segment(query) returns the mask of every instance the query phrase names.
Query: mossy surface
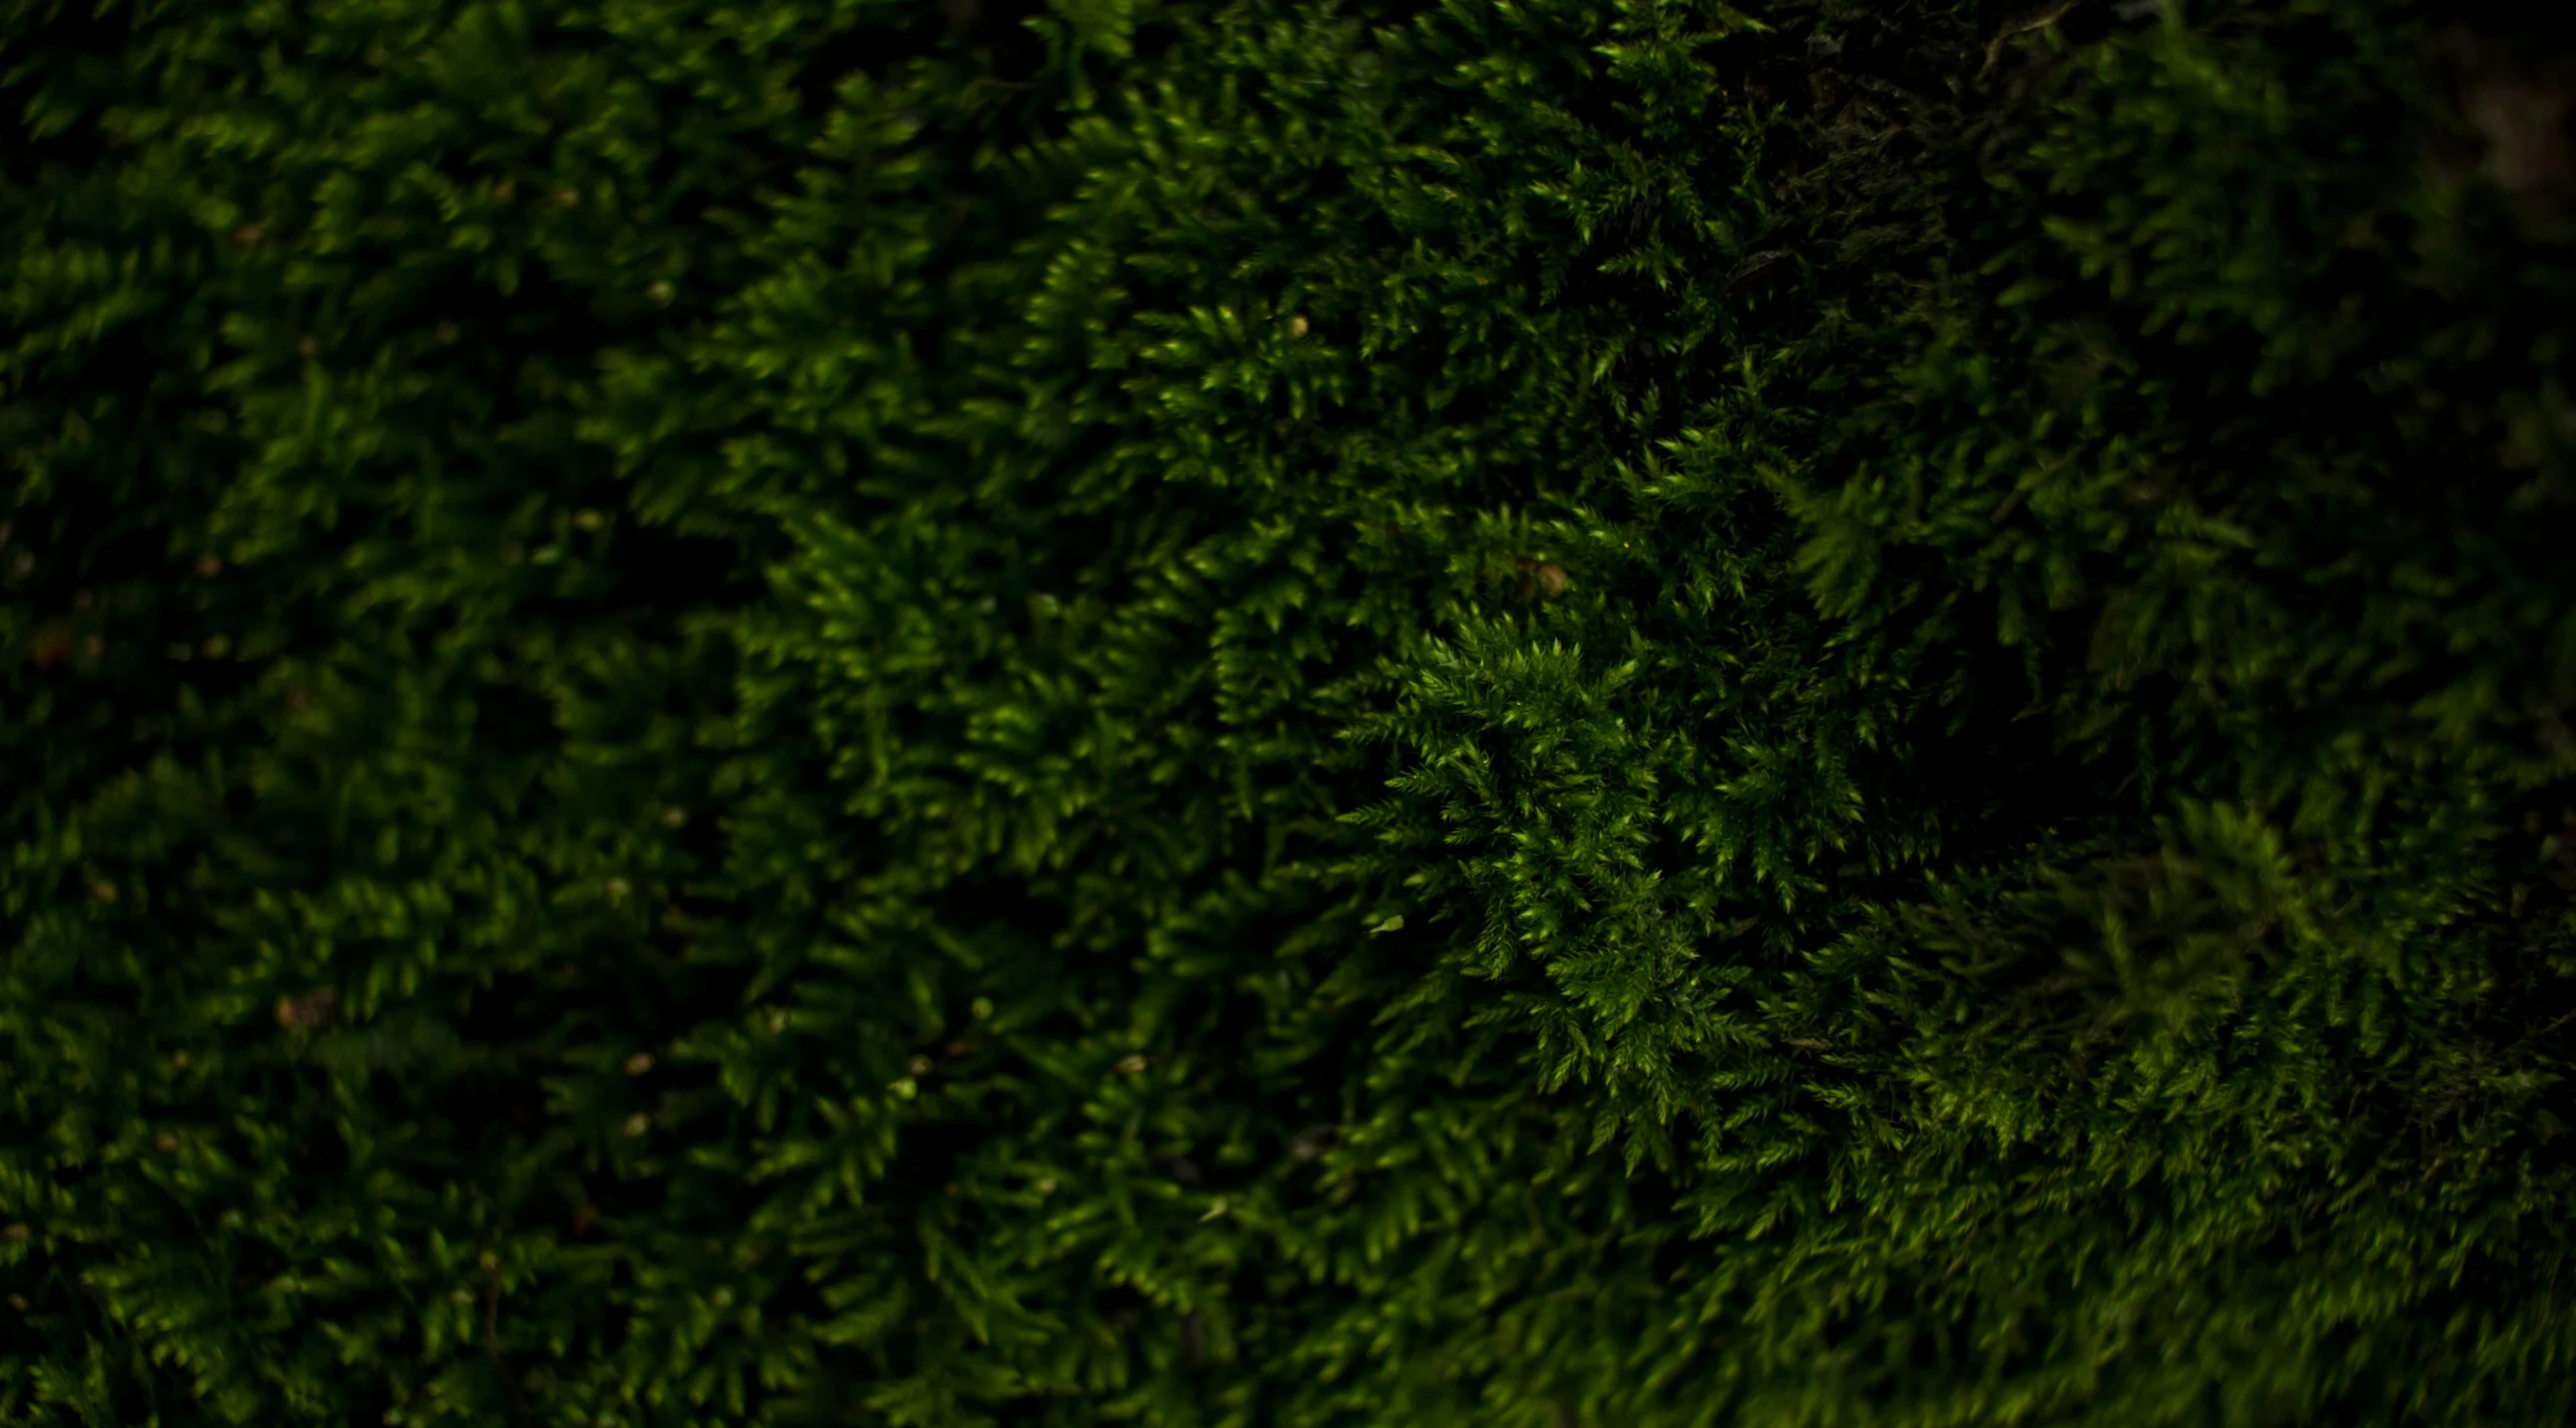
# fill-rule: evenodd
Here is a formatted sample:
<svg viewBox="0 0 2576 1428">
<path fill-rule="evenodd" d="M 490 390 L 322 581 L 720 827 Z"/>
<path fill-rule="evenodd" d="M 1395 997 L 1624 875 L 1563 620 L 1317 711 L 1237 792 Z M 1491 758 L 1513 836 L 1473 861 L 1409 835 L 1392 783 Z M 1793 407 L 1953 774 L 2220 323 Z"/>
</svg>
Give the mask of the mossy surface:
<svg viewBox="0 0 2576 1428">
<path fill-rule="evenodd" d="M 2352 1 L 1993 4 L 892 0 L 29 4 L 0 15 L 0 1285 L 0 1421 L 16 1424 L 1223 1425 L 1227 1428 L 2563 1422 L 2576 1407 L 2564 1082 L 2576 1017 L 2576 425 L 2565 349 L 2576 280 L 2575 46 L 2510 11 Z"/>
</svg>

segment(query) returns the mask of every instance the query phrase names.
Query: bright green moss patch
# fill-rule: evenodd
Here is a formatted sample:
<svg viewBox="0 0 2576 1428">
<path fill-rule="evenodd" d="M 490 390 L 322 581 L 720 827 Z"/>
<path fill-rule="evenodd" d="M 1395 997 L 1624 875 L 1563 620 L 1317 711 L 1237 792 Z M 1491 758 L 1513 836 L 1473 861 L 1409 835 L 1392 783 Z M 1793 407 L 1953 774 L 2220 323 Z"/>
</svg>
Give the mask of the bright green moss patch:
<svg viewBox="0 0 2576 1428">
<path fill-rule="evenodd" d="M 2576 278 L 2575 46 L 2480 14 L 2379 1 L 1912 5 L 767 3 L 71 5 L 0 8 L 0 455 L 0 1420 L 32 1424 L 1709 1425 L 2561 1423 L 2576 1406 L 2563 1071 L 2576 1053 L 2576 423 L 2565 351 Z"/>
</svg>

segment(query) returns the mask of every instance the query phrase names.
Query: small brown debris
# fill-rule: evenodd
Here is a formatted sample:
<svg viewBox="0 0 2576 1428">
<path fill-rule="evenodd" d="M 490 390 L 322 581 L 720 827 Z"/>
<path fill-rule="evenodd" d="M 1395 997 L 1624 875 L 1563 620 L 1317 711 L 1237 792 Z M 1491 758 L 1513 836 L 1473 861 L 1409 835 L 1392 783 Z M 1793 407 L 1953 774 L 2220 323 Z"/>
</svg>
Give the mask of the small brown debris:
<svg viewBox="0 0 2576 1428">
<path fill-rule="evenodd" d="M 674 807 L 664 809 L 659 819 L 665 827 L 675 829 L 684 826 L 688 820 L 688 813 L 682 809 Z"/>
<path fill-rule="evenodd" d="M 2576 104 L 2576 80 L 2563 65 L 2536 58 L 2505 38 L 2456 25 L 2439 35 L 2437 44 L 2456 89 L 2460 114 L 2483 142 L 2485 165 L 2499 186 L 2539 211 L 2556 211 L 2576 194 L 2576 146 L 2571 146 L 2567 121 Z"/>
<path fill-rule="evenodd" d="M 624 1074 L 631 1077 L 640 1076 L 650 1071 L 655 1063 L 653 1057 L 648 1052 L 638 1052 L 628 1058 L 623 1064 Z"/>
<path fill-rule="evenodd" d="M 312 1030 L 326 1025 L 336 1017 L 339 997 L 334 989 L 320 988 L 296 997 L 281 997 L 276 1005 L 276 1016 L 281 1026 L 292 1030 Z"/>
<path fill-rule="evenodd" d="M 16 1242 L 22 1242 L 31 1238 L 32 1232 L 31 1227 L 23 1223 L 13 1223 L 0 1230 L 0 1239 Z"/>
<path fill-rule="evenodd" d="M 156 1149 L 165 1153 L 173 1152 L 178 1148 L 180 1143 L 178 1138 L 175 1134 L 168 1132 L 163 1132 L 155 1136 L 153 1143 Z"/>
<path fill-rule="evenodd" d="M 202 578 L 213 578 L 222 572 L 224 563 L 220 557 L 211 553 L 200 555 L 195 564 L 195 573 Z"/>
<path fill-rule="evenodd" d="M 1143 1071 L 1148 1064 L 1146 1058 L 1137 1054 L 1130 1054 L 1119 1059 L 1113 1066 L 1114 1073 L 1121 1075 L 1134 1075 Z"/>
<path fill-rule="evenodd" d="M 1752 254 L 1739 263 L 1730 275 L 1725 292 L 1727 296 L 1735 296 L 1747 289 L 1786 272 L 1784 264 L 1792 255 L 1788 250 L 1771 250 Z"/>
<path fill-rule="evenodd" d="M 310 706 L 311 697 L 308 691 L 300 687 L 288 689 L 286 701 L 290 710 L 298 712 L 304 711 Z"/>
<path fill-rule="evenodd" d="M 320 345 L 316 339 L 308 335 L 299 339 L 295 345 L 295 349 L 299 356 L 307 360 L 317 358 L 320 352 Z"/>
<path fill-rule="evenodd" d="M 1983 65 L 1976 76 L 1981 81 L 1992 71 L 2007 42 L 2017 36 L 2043 30 L 2053 25 L 2073 4 L 2075 0 L 2054 0 L 2054 2 L 2006 25 L 1993 38 L 1986 51 Z"/>
<path fill-rule="evenodd" d="M 494 199 L 501 202 L 508 202 L 513 200 L 515 196 L 515 185 L 513 181 L 505 179 L 495 183 L 492 192 Z"/>
<path fill-rule="evenodd" d="M 232 241 L 237 248 L 247 249 L 257 246 L 266 237 L 266 231 L 263 225 L 256 223 L 250 223 L 237 228 L 232 235 Z"/>
<path fill-rule="evenodd" d="M 1299 1132 L 1289 1143 L 1290 1155 L 1300 1162 L 1311 1162 L 1339 1144 L 1341 1137 L 1339 1128 L 1331 1125 L 1318 1125 Z"/>
<path fill-rule="evenodd" d="M 1535 588 L 1542 589 L 1551 597 L 1562 594 L 1568 583 L 1567 575 L 1562 567 L 1550 562 L 1524 557 L 1515 560 L 1512 568 L 1520 590 L 1526 596 Z"/>
<path fill-rule="evenodd" d="M 657 307 L 669 307 L 675 299 L 676 291 L 674 285 L 667 281 L 656 281 L 646 288 L 646 297 Z"/>
<path fill-rule="evenodd" d="M 578 190 L 567 186 L 555 189 L 551 196 L 553 202 L 560 208 L 568 209 L 578 206 L 582 198 Z"/>
<path fill-rule="evenodd" d="M 34 639 L 31 658 L 39 669 L 48 669 L 70 657 L 75 645 L 75 637 L 69 629 L 57 624 L 40 628 Z"/>
<path fill-rule="evenodd" d="M 915 1077 L 928 1076 L 935 1068 L 932 1059 L 922 1055 L 916 1055 L 908 1061 L 907 1070 L 910 1075 Z"/>
<path fill-rule="evenodd" d="M 105 881 L 92 882 L 89 890 L 93 899 L 103 904 L 113 904 L 119 899 L 119 891 L 115 884 Z"/>
</svg>

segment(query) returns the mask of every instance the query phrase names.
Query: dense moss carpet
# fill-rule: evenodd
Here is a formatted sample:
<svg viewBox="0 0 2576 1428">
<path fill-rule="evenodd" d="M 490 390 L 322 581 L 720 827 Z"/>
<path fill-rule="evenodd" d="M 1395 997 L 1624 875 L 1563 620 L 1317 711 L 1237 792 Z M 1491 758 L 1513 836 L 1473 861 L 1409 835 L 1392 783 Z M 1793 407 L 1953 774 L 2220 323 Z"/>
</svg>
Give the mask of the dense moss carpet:
<svg viewBox="0 0 2576 1428">
<path fill-rule="evenodd" d="M 13 1425 L 1153 1425 L 1157 1428 L 2562 1424 L 2576 1411 L 2576 1135 L 2576 580 L 2576 44 L 2524 7 L 2325 0 L 1822 3 L 1685 0 L 16 0 L 0 29 L 0 1421 Z"/>
</svg>

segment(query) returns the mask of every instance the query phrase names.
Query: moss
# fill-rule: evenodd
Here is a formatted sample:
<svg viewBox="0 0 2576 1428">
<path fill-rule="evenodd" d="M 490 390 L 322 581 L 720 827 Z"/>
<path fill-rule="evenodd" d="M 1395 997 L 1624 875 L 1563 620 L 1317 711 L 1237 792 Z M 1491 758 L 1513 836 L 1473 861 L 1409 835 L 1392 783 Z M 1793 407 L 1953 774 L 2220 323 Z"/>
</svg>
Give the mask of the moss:
<svg viewBox="0 0 2576 1428">
<path fill-rule="evenodd" d="M 2561 1099 L 2576 884 L 2561 37 L 2488 12 L 2355 3 L 1975 5 L 779 4 L 19 8 L 0 17 L 8 508 L 0 513 L 2 1415 L 16 1421 L 1343 1425 L 2560 1422 L 2569 1410 Z"/>
</svg>

